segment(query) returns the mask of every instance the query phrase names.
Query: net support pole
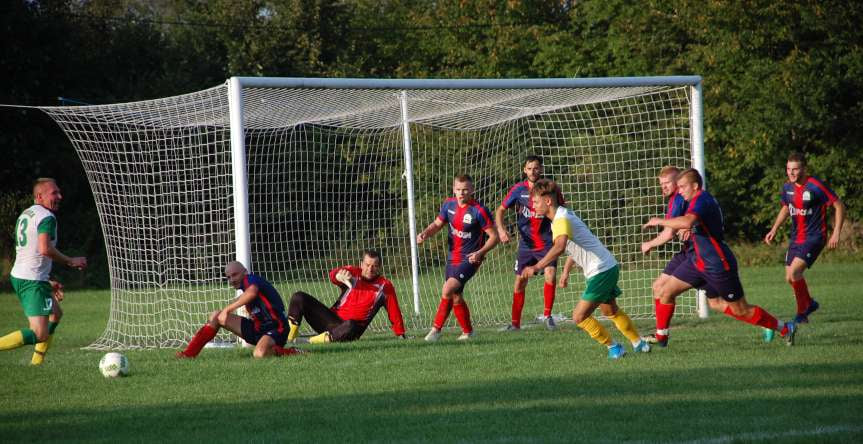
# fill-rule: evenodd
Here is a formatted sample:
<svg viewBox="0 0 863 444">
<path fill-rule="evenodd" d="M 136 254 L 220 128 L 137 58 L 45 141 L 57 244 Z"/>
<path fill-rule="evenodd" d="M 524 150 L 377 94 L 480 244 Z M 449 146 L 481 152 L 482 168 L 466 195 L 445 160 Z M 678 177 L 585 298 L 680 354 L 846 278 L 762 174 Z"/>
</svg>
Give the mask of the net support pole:
<svg viewBox="0 0 863 444">
<path fill-rule="evenodd" d="M 406 182 L 408 212 L 409 234 L 409 244 L 411 247 L 411 262 L 412 284 L 414 311 L 416 315 L 420 314 L 418 263 L 418 248 L 416 243 L 417 233 L 415 211 L 414 187 L 413 180 L 412 157 L 411 137 L 408 110 L 407 95 L 407 91 L 402 91 L 399 95 L 402 118 L 403 138 L 403 143 L 405 167 L 404 175 Z"/>
<path fill-rule="evenodd" d="M 250 249 L 248 190 L 244 124 L 243 119 L 243 106 L 242 85 L 240 79 L 233 76 L 229 81 L 229 94 L 228 98 L 229 110 L 232 159 L 232 175 L 236 260 L 241 263 L 251 272 L 252 268 Z"/>
<path fill-rule="evenodd" d="M 698 170 L 703 179 L 705 188 L 706 186 L 703 134 L 703 112 L 702 87 L 701 80 L 690 86 L 691 96 L 690 111 L 691 145 L 692 165 L 694 169 Z M 700 318 L 704 319 L 708 317 L 708 306 L 706 294 L 704 290 L 700 289 L 696 291 L 696 303 L 697 313 Z"/>
</svg>

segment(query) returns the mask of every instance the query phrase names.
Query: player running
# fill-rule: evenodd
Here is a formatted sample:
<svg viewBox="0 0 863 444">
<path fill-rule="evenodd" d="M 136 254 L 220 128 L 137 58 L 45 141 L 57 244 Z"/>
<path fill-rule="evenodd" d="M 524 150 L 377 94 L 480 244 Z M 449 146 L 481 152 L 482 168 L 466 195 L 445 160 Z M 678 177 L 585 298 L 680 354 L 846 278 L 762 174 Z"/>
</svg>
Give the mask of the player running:
<svg viewBox="0 0 863 444">
<path fill-rule="evenodd" d="M 308 340 L 312 343 L 322 343 L 352 341 L 360 338 L 381 307 L 386 308 L 393 331 L 397 337 L 405 339 L 404 323 L 393 284 L 381 275 L 382 261 L 380 253 L 373 250 L 365 250 L 359 267 L 355 266 L 345 266 L 332 269 L 329 273 L 329 280 L 341 289 L 341 294 L 332 307 L 328 308 L 309 294 L 299 291 L 293 294 L 288 309 L 289 334 L 288 341 L 295 341 L 301 323 L 304 318 L 318 334 Z"/>
<path fill-rule="evenodd" d="M 542 179 L 543 163 L 540 157 L 532 155 L 526 158 L 523 169 L 526 180 L 512 186 L 501 204 L 495 212 L 495 224 L 501 242 L 506 243 L 510 240 L 504 221 L 504 215 L 507 209 L 514 207 L 519 234 L 519 245 L 514 267 L 515 275 L 511 323 L 502 328 L 501 331 L 520 331 L 522 312 L 525 301 L 525 291 L 528 280 L 520 276 L 526 266 L 535 264 L 551 249 L 551 221 L 543 215 L 536 213 L 529 193 L 538 179 Z M 543 317 L 547 328 L 552 331 L 555 327 L 552 311 L 556 290 L 555 285 L 556 259 L 543 269 L 544 279 L 543 293 L 544 301 Z"/>
<path fill-rule="evenodd" d="M 225 328 L 255 347 L 252 355 L 256 358 L 262 358 L 272 355 L 291 355 L 303 352 L 293 347 L 284 349 L 289 330 L 282 299 L 277 290 L 264 278 L 255 274 L 248 273 L 245 267 L 239 262 L 234 261 L 226 264 L 225 273 L 231 287 L 244 291 L 238 298 L 221 310 L 214 311 L 205 325 L 198 330 L 184 351 L 177 352 L 177 358 L 195 358 L 206 344 L 213 339 L 221 328 Z M 232 313 L 243 306 L 249 314 L 250 318 L 245 318 Z"/>
<path fill-rule="evenodd" d="M 845 219 L 845 206 L 837 196 L 824 182 L 807 174 L 805 156 L 800 153 L 792 153 L 788 158 L 786 165 L 787 182 L 783 185 L 780 201 L 782 205 L 772 227 L 763 240 L 768 244 L 772 242 L 778 229 L 790 215 L 792 222 L 792 229 L 785 261 L 785 278 L 792 288 L 797 302 L 797 314 L 794 320 L 798 323 L 807 323 L 809 315 L 819 309 L 819 303 L 810 296 L 807 284 L 803 275 L 805 270 L 813 265 L 825 245 L 830 249 L 836 248 L 839 242 L 841 229 Z M 835 210 L 835 220 L 832 235 L 827 239 L 826 211 L 831 205 Z M 768 332 L 764 339 L 771 339 Z"/>
<path fill-rule="evenodd" d="M 741 321 L 780 332 L 788 345 L 792 345 L 797 327 L 793 320 L 780 325 L 776 318 L 759 306 L 747 304 L 739 277 L 736 259 L 724 241 L 724 223 L 721 209 L 718 203 L 703 187 L 703 183 L 700 173 L 694 169 L 688 169 L 679 174 L 677 181 L 678 190 L 689 205 L 684 215 L 669 219 L 652 217 L 643 228 L 659 226 L 678 230 L 691 229 L 692 253 L 673 270 L 671 277 L 664 282 L 659 289 L 660 300 L 656 307 L 657 343 L 663 346 L 667 345 L 670 321 L 674 311 L 676 297 L 690 288 L 705 289 L 708 299 L 722 298 L 723 304 L 710 303 L 711 307 Z"/>
<path fill-rule="evenodd" d="M 572 263 L 582 268 L 586 281 L 586 288 L 573 311 L 573 319 L 577 326 L 589 334 L 595 340 L 608 348 L 608 359 L 620 359 L 625 353 L 623 346 L 613 340 L 608 332 L 591 314 L 598 306 L 603 315 L 612 320 L 618 330 L 629 339 L 635 352 L 650 352 L 650 345 L 640 338 L 637 330 L 629 317 L 616 303 L 616 298 L 622 293 L 617 285 L 619 277 L 619 265 L 610 252 L 579 218 L 570 210 L 560 204 L 560 191 L 556 183 L 547 179 L 541 179 L 534 184 L 531 195 L 535 211 L 552 220 L 552 234 L 553 244 L 547 254 L 534 265 L 525 267 L 521 275 L 525 280 L 553 262 L 566 250 L 569 256 L 561 276 L 561 281 L 565 284 Z"/>
<path fill-rule="evenodd" d="M 440 339 L 443 326 L 452 309 L 463 332 L 457 340 L 469 340 L 474 336 L 469 310 L 463 295 L 464 287 L 477 271 L 487 253 L 499 242 L 488 209 L 473 198 L 474 186 L 472 178 L 466 174 L 454 177 L 453 186 L 454 197 L 445 200 L 436 219 L 417 235 L 416 244 L 420 244 L 448 224 L 448 241 L 449 251 L 446 268 L 445 279 L 442 289 L 442 297 L 431 329 L 425 337 L 425 341 L 434 342 Z"/>
</svg>

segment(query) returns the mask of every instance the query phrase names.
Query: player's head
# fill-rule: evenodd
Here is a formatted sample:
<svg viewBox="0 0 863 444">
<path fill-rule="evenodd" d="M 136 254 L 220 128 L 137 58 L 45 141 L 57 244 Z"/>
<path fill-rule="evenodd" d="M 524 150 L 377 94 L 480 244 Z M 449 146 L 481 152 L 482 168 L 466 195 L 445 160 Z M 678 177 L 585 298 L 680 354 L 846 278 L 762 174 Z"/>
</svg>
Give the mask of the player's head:
<svg viewBox="0 0 863 444">
<path fill-rule="evenodd" d="M 792 152 L 787 159 L 786 168 L 786 172 L 789 182 L 796 183 L 802 183 L 806 178 L 806 160 L 804 154 L 797 152 Z"/>
<path fill-rule="evenodd" d="M 34 181 L 33 188 L 33 193 L 34 203 L 42 206 L 52 211 L 57 211 L 62 200 L 62 195 L 58 186 L 53 178 L 39 178 Z"/>
<path fill-rule="evenodd" d="M 663 197 L 670 197 L 677 189 L 676 180 L 681 170 L 675 166 L 669 166 L 664 167 L 660 170 L 658 178 Z"/>
<path fill-rule="evenodd" d="M 701 174 L 695 169 L 690 168 L 680 173 L 677 177 L 677 184 L 678 192 L 683 196 L 686 201 L 690 201 L 703 187 L 703 180 Z"/>
<path fill-rule="evenodd" d="M 531 197 L 535 213 L 551 217 L 551 210 L 559 206 L 561 193 L 557 184 L 553 181 L 549 179 L 541 179 L 536 182 L 531 190 Z"/>
<path fill-rule="evenodd" d="M 247 273 L 245 266 L 241 263 L 237 261 L 233 261 L 228 263 L 225 267 L 225 275 L 228 279 L 229 283 L 232 287 L 237 289 L 241 288 L 244 278 Z"/>
<path fill-rule="evenodd" d="M 453 181 L 453 193 L 459 205 L 464 205 L 473 199 L 474 189 L 473 179 L 467 174 L 456 175 Z"/>
<path fill-rule="evenodd" d="M 527 156 L 524 163 L 523 172 L 525 176 L 529 182 L 534 183 L 542 177 L 543 171 L 543 162 L 541 157 L 535 155 Z"/>
<path fill-rule="evenodd" d="M 382 271 L 382 260 L 381 255 L 378 251 L 370 249 L 364 250 L 361 265 L 361 277 L 366 280 L 373 280 L 380 276 Z"/>
</svg>

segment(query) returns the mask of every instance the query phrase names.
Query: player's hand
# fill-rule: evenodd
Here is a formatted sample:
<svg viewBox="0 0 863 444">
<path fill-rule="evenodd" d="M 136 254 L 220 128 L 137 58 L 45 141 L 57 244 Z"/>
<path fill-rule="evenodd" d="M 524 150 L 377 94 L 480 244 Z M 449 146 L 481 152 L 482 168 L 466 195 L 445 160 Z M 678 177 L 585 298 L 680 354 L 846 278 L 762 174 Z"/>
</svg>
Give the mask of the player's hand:
<svg viewBox="0 0 863 444">
<path fill-rule="evenodd" d="M 652 244 L 651 246 L 649 242 L 643 242 L 641 245 L 641 252 L 645 255 L 649 254 L 652 249 Z"/>
<path fill-rule="evenodd" d="M 691 235 L 691 230 L 689 229 L 682 229 L 677 231 L 677 235 L 680 240 L 683 241 L 687 241 L 690 239 Z"/>
<path fill-rule="evenodd" d="M 508 232 L 505 230 L 498 230 L 498 234 L 500 242 L 505 243 L 509 243 L 510 239 Z"/>
<path fill-rule="evenodd" d="M 468 255 L 468 259 L 469 263 L 474 264 L 481 264 L 484 259 L 484 255 L 479 253 L 480 252 L 475 252 Z"/>
<path fill-rule="evenodd" d="M 529 266 L 524 268 L 521 274 L 522 279 L 523 278 L 529 278 L 536 275 L 536 270 L 534 266 Z"/>
<path fill-rule="evenodd" d="M 64 293 L 63 288 L 64 288 L 62 284 L 58 282 L 53 280 L 49 280 L 52 290 L 52 294 L 57 301 L 62 301 L 64 298 Z"/>
<path fill-rule="evenodd" d="M 218 313 L 217 318 L 218 321 L 220 325 L 227 325 L 228 315 L 229 317 L 229 312 L 227 309 L 223 309 Z"/>
<path fill-rule="evenodd" d="M 769 245 L 770 245 L 775 236 L 776 232 L 774 230 L 770 230 L 766 235 L 764 239 L 764 242 Z"/>
<path fill-rule="evenodd" d="M 86 257 L 74 257 L 70 258 L 67 264 L 70 267 L 75 268 L 80 270 L 86 268 L 87 266 L 87 261 Z"/>
<path fill-rule="evenodd" d="M 828 249 L 834 249 L 838 247 L 840 239 L 839 233 L 835 233 L 835 234 L 831 236 L 828 242 Z"/>
<path fill-rule="evenodd" d="M 416 239 L 416 243 L 418 244 L 422 244 L 422 243 L 426 238 L 425 234 L 422 232 L 421 232 L 417 235 Z"/>
<path fill-rule="evenodd" d="M 335 276 L 336 280 L 340 282 L 349 288 L 353 287 L 351 282 L 352 276 L 351 272 L 346 269 L 342 269 L 337 272 Z"/>
<path fill-rule="evenodd" d="M 567 273 L 563 273 L 559 278 L 558 283 L 558 287 L 561 288 L 565 288 L 568 286 L 568 282 L 569 274 Z"/>
</svg>

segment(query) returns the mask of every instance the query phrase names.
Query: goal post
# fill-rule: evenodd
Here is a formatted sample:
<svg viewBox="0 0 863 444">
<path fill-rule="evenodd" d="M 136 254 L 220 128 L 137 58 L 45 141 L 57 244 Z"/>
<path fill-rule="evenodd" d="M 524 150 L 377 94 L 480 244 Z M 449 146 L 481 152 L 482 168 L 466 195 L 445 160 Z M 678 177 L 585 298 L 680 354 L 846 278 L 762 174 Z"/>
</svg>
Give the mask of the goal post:
<svg viewBox="0 0 863 444">
<path fill-rule="evenodd" d="M 638 245 L 656 234 L 640 230 L 646 218 L 665 212 L 655 175 L 666 164 L 704 169 L 700 76 L 570 79 L 421 80 L 278 78 L 233 77 L 221 86 L 180 96 L 123 104 L 73 107 L 42 107 L 66 133 L 80 157 L 94 193 L 105 239 L 111 277 L 111 312 L 106 330 L 91 348 L 176 347 L 184 344 L 212 311 L 225 306 L 235 295 L 222 279 L 224 263 L 237 259 L 272 282 L 287 301 L 296 290 L 306 291 L 329 305 L 338 295 L 325 276 L 331 267 L 358 262 L 363 248 L 375 248 L 383 254 L 384 275 L 393 280 L 408 329 L 428 329 L 440 296 L 446 252 L 446 233 L 440 233 L 417 247 L 415 233 L 434 219 L 443 200 L 452 194 L 452 177 L 463 172 L 475 177 L 476 198 L 494 212 L 511 186 L 521 180 L 524 157 L 537 154 L 544 159 L 545 175 L 559 182 L 568 203 L 621 262 L 621 304 L 634 319 L 653 317 L 650 284 L 679 245 L 666 245 L 648 257 L 641 254 Z M 517 242 L 513 210 L 505 218 L 513 240 L 492 250 L 464 293 L 476 325 L 489 326 L 509 323 Z M 583 290 L 584 278 L 575 270 L 566 289 L 558 289 L 554 313 L 569 313 Z M 542 309 L 542 277 L 529 282 L 524 313 L 526 323 Z M 698 315 L 702 307 L 692 291 L 678 300 L 679 315 Z M 382 313 L 373 321 L 372 329 L 388 329 L 387 316 Z"/>
</svg>

